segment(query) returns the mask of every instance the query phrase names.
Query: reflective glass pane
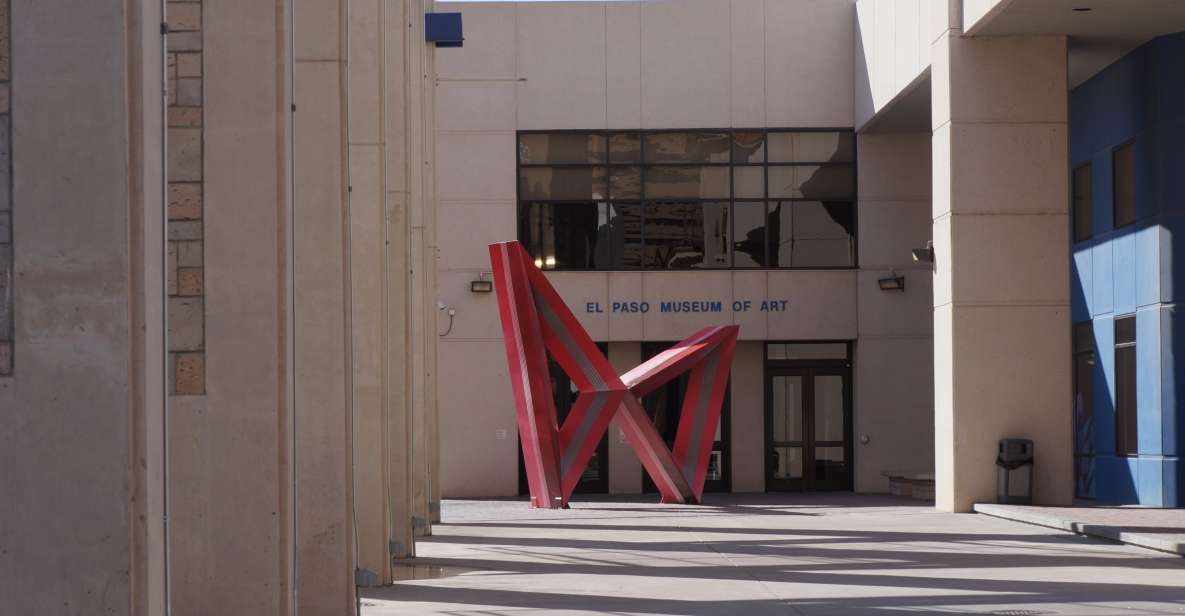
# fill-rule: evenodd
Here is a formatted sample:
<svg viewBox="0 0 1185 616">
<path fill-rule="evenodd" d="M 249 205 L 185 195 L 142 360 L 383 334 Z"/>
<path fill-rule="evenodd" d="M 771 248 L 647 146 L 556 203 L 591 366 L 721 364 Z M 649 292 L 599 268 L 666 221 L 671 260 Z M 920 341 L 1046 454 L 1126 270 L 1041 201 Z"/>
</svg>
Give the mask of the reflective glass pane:
<svg viewBox="0 0 1185 616">
<path fill-rule="evenodd" d="M 519 171 L 519 197 L 524 200 L 591 199 L 607 199 L 606 172 L 605 167 L 557 167 L 553 168 L 541 167 L 522 167 Z"/>
<path fill-rule="evenodd" d="M 728 268 L 728 203 L 709 202 L 705 203 L 653 203 L 646 206 L 645 231 L 645 267 L 665 269 L 712 268 Z"/>
<path fill-rule="evenodd" d="M 641 141 L 639 133 L 615 133 L 610 136 L 609 141 L 609 152 L 610 162 L 617 163 L 638 163 L 641 159 Z"/>
<path fill-rule="evenodd" d="M 771 256 L 777 266 L 801 268 L 818 267 L 847 267 L 854 264 L 853 247 L 854 209 L 851 203 L 841 202 L 783 202 L 772 204 L 768 229 L 771 240 Z"/>
<path fill-rule="evenodd" d="M 855 162 L 854 134 L 850 132 L 813 132 L 772 132 L 768 133 L 769 162 L 818 163 Z"/>
<path fill-rule="evenodd" d="M 734 186 L 733 193 L 735 198 L 764 198 L 765 184 L 764 166 L 738 166 L 733 168 L 733 180 Z"/>
<path fill-rule="evenodd" d="M 1094 343 L 1093 324 L 1090 320 L 1082 323 L 1078 323 L 1073 326 L 1074 338 L 1074 352 L 1085 352 L 1094 350 Z"/>
<path fill-rule="evenodd" d="M 827 200 L 832 199 L 849 199 L 854 196 L 855 188 L 854 168 L 850 166 L 811 166 L 770 166 L 768 172 L 768 188 L 770 198 L 783 197 Z"/>
<path fill-rule="evenodd" d="M 1116 149 L 1113 154 L 1114 226 L 1119 227 L 1133 223 L 1136 218 L 1135 154 L 1134 145 L 1129 143 Z"/>
<path fill-rule="evenodd" d="M 772 427 L 771 440 L 776 443 L 787 442 L 800 442 L 802 438 L 803 415 L 802 402 L 802 388 L 803 376 L 794 376 L 776 375 L 771 377 L 771 413 Z"/>
<path fill-rule="evenodd" d="M 641 199 L 641 169 L 637 166 L 629 166 L 627 167 L 612 167 L 610 171 L 610 193 L 612 199 Z"/>
<path fill-rule="evenodd" d="M 819 359 L 848 359 L 847 345 L 843 343 L 771 343 L 766 346 L 767 359 L 774 360 Z"/>
<path fill-rule="evenodd" d="M 733 205 L 733 267 L 764 267 L 766 262 L 765 250 L 766 234 L 766 204 L 762 202 L 738 202 Z"/>
<path fill-rule="evenodd" d="M 646 198 L 728 198 L 730 193 L 730 171 L 728 167 L 670 166 L 647 166 L 646 171 L 645 186 Z"/>
<path fill-rule="evenodd" d="M 563 164 L 604 163 L 606 156 L 606 144 L 604 135 L 592 133 L 525 133 L 519 135 L 519 161 L 523 164 Z"/>
<path fill-rule="evenodd" d="M 816 441 L 843 441 L 845 432 L 844 419 L 844 396 L 843 377 L 835 375 L 819 375 L 814 378 L 814 437 Z"/>
<path fill-rule="evenodd" d="M 814 469 L 814 479 L 818 481 L 842 483 L 847 481 L 847 464 L 843 447 L 816 447 L 814 450 L 815 454 Z"/>
<path fill-rule="evenodd" d="M 665 132 L 645 135 L 645 159 L 647 163 L 726 163 L 730 162 L 731 140 L 729 133 L 725 132 Z"/>
<path fill-rule="evenodd" d="M 765 156 L 765 134 L 762 132 L 738 132 L 734 134 L 733 147 L 733 163 L 763 163 Z"/>
<path fill-rule="evenodd" d="M 640 205 L 596 203 L 530 203 L 520 208 L 519 237 L 528 252 L 542 269 L 631 268 L 640 265 L 641 248 L 640 235 Z"/>
<path fill-rule="evenodd" d="M 803 456 L 801 447 L 773 447 L 776 460 L 774 474 L 774 479 L 801 479 L 803 476 Z"/>
<path fill-rule="evenodd" d="M 706 480 L 719 480 L 723 479 L 723 470 L 722 466 L 723 452 L 719 450 L 713 450 L 710 454 L 706 476 Z"/>
</svg>

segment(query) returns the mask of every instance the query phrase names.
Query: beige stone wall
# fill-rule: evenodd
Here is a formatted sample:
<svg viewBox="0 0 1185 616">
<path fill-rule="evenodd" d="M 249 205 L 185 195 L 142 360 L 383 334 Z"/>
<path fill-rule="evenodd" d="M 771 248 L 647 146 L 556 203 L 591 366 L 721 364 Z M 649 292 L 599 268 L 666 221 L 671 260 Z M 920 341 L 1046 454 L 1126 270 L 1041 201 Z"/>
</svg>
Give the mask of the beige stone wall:
<svg viewBox="0 0 1185 616">
<path fill-rule="evenodd" d="M 176 395 L 203 395 L 206 387 L 206 350 L 203 190 L 204 169 L 203 144 L 203 54 L 202 5 L 199 0 L 168 0 L 167 17 L 169 28 L 167 62 L 168 112 L 168 272 L 169 356 L 170 393 Z"/>
<path fill-rule="evenodd" d="M 888 492 L 888 483 L 882 472 L 933 472 L 934 466 L 932 275 L 929 264 L 912 261 L 912 248 L 924 247 L 931 236 L 931 151 L 929 133 L 860 135 L 858 139 L 859 242 L 860 266 L 857 302 L 859 329 L 853 368 L 854 392 L 853 456 L 855 467 L 855 490 L 862 492 Z M 903 275 L 906 291 L 880 291 L 878 278 Z"/>
</svg>

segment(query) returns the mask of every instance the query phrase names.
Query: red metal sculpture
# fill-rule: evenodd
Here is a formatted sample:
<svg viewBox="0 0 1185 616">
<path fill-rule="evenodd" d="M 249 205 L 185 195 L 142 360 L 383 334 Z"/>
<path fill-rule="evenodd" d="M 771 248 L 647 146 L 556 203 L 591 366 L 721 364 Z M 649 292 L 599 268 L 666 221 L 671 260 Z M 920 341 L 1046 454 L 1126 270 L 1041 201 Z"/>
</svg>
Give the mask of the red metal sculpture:
<svg viewBox="0 0 1185 616">
<path fill-rule="evenodd" d="M 710 455 L 725 393 L 739 326 L 708 326 L 620 377 L 518 242 L 503 242 L 489 246 L 527 476 L 533 507 L 564 508 L 597 445 L 616 415 L 619 426 L 662 495 L 663 503 L 700 503 Z M 668 449 L 641 405 L 641 397 L 686 372 L 691 371 L 673 451 Z M 558 425 L 547 361 L 548 352 L 577 385 L 579 396 L 562 426 Z"/>
</svg>

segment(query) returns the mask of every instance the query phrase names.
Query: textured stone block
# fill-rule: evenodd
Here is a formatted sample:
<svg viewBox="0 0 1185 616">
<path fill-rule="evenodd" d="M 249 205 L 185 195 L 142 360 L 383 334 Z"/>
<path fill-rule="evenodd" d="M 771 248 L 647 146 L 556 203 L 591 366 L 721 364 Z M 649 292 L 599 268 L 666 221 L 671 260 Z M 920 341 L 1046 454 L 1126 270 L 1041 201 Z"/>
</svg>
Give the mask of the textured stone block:
<svg viewBox="0 0 1185 616">
<path fill-rule="evenodd" d="M 197 183 L 178 183 L 174 182 L 169 184 L 168 191 L 168 207 L 170 220 L 200 219 L 202 207 L 202 185 Z"/>
<path fill-rule="evenodd" d="M 11 78 L 11 44 L 10 21 L 10 0 L 0 0 L 0 80 L 7 81 Z"/>
<path fill-rule="evenodd" d="M 198 78 L 179 78 L 177 80 L 177 92 L 176 105 L 196 107 L 202 105 L 202 79 Z"/>
<path fill-rule="evenodd" d="M 176 80 L 175 76 L 169 76 L 167 86 L 167 104 L 171 106 L 176 104 Z"/>
<path fill-rule="evenodd" d="M 168 299 L 168 346 L 170 351 L 197 351 L 204 349 L 204 306 L 202 298 L 188 297 L 174 297 Z"/>
<path fill-rule="evenodd" d="M 178 294 L 178 242 L 168 242 L 167 249 L 167 295 L 173 296 Z"/>
<path fill-rule="evenodd" d="M 12 269 L 12 254 L 11 245 L 6 243 L 0 243 L 0 340 L 11 340 L 13 330 L 12 315 L 13 306 Z"/>
<path fill-rule="evenodd" d="M 10 116 L 3 113 L 0 117 L 0 211 L 9 211 L 11 207 L 11 200 L 10 171 L 12 167 L 10 151 Z"/>
<path fill-rule="evenodd" d="M 0 212 L 0 244 L 8 243 L 11 242 L 11 215 L 6 212 Z"/>
<path fill-rule="evenodd" d="M 179 267 L 203 267 L 203 244 L 199 241 L 183 241 L 181 242 L 174 242 L 178 249 L 178 263 Z"/>
<path fill-rule="evenodd" d="M 0 341 L 0 375 L 11 375 L 13 372 L 13 356 L 12 343 L 7 341 Z"/>
<path fill-rule="evenodd" d="M 200 129 L 190 128 L 168 128 L 168 177 L 170 181 L 200 181 L 202 177 L 202 135 Z"/>
<path fill-rule="evenodd" d="M 183 241 L 200 240 L 202 237 L 202 221 L 198 220 L 195 221 L 183 220 L 181 221 L 170 221 L 168 224 L 168 239 L 172 241 Z"/>
<path fill-rule="evenodd" d="M 173 81 L 177 76 L 177 54 L 173 53 L 168 53 L 166 56 L 167 78 Z"/>
<path fill-rule="evenodd" d="M 8 113 L 10 110 L 10 83 L 0 83 L 0 113 Z"/>
<path fill-rule="evenodd" d="M 200 51 L 202 48 L 202 36 L 201 32 L 171 32 L 168 36 L 168 52 L 179 52 Z"/>
<path fill-rule="evenodd" d="M 200 127 L 202 123 L 202 108 L 198 107 L 179 107 L 175 106 L 168 109 L 168 127 Z"/>
<path fill-rule="evenodd" d="M 201 30 L 201 24 L 202 20 L 201 11 L 201 5 L 197 3 L 184 3 L 172 2 L 167 5 L 166 13 L 169 26 L 170 33 L 179 32 L 193 32 Z"/>
<path fill-rule="evenodd" d="M 181 296 L 199 296 L 203 295 L 203 268 L 178 268 L 178 290 L 177 294 Z"/>
<path fill-rule="evenodd" d="M 199 53 L 183 53 L 179 54 L 175 54 L 176 62 L 176 76 L 184 78 L 202 76 L 202 55 Z"/>
<path fill-rule="evenodd" d="M 204 386 L 205 377 L 204 370 L 204 353 L 179 353 L 175 355 L 173 382 L 173 393 L 177 395 L 201 395 L 205 393 Z"/>
</svg>

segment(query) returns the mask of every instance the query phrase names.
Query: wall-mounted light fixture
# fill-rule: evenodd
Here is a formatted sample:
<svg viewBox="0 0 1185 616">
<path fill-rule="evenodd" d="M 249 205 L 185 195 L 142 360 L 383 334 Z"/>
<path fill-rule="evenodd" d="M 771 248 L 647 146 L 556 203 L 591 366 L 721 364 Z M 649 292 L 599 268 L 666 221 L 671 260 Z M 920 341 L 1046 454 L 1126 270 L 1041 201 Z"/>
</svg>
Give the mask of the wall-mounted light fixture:
<svg viewBox="0 0 1185 616">
<path fill-rule="evenodd" d="M 925 248 L 918 248 L 912 249 L 912 259 L 916 262 L 934 263 L 935 259 L 933 245 L 933 241 L 927 241 Z"/>
<path fill-rule="evenodd" d="M 881 290 L 886 291 L 905 291 L 905 276 L 891 272 L 889 277 L 882 278 L 878 279 L 878 283 Z"/>
<path fill-rule="evenodd" d="M 492 280 L 486 280 L 486 273 L 480 272 L 477 280 L 471 281 L 470 286 L 471 293 L 489 293 L 493 291 L 493 284 Z"/>
</svg>

